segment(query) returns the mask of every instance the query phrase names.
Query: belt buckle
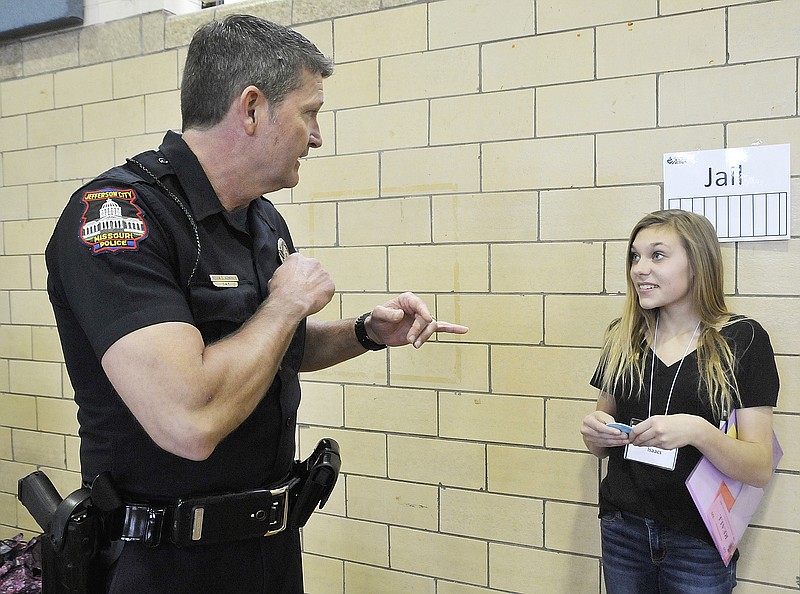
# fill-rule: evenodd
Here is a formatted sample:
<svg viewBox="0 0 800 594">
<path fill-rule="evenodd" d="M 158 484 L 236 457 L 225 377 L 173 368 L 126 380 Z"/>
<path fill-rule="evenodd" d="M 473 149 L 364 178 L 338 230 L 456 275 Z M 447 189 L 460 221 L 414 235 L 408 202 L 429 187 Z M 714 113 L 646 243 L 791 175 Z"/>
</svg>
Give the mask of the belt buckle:
<svg viewBox="0 0 800 594">
<path fill-rule="evenodd" d="M 157 508 L 146 505 L 134 504 L 127 504 L 125 508 L 125 515 L 120 539 L 124 541 L 140 541 L 148 547 L 156 547 L 160 544 L 165 511 L 165 508 Z"/>
<path fill-rule="evenodd" d="M 270 502 L 270 509 L 266 512 L 268 521 L 268 529 L 263 536 L 269 536 L 280 533 L 286 529 L 288 519 L 289 499 L 289 485 L 287 484 L 276 489 L 270 490 L 271 499 Z"/>
</svg>

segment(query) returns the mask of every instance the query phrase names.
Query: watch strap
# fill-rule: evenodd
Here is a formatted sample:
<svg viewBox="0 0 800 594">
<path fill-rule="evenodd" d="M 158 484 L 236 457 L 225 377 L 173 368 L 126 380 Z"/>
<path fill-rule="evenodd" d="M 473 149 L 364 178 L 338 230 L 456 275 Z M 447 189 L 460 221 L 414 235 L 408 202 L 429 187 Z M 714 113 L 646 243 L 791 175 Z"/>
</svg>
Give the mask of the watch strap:
<svg viewBox="0 0 800 594">
<path fill-rule="evenodd" d="M 369 338 L 365 325 L 365 321 L 371 312 L 367 312 L 355 319 L 354 329 L 355 334 L 360 344 L 366 349 L 372 351 L 378 351 L 387 348 L 387 345 L 378 343 Z"/>
</svg>

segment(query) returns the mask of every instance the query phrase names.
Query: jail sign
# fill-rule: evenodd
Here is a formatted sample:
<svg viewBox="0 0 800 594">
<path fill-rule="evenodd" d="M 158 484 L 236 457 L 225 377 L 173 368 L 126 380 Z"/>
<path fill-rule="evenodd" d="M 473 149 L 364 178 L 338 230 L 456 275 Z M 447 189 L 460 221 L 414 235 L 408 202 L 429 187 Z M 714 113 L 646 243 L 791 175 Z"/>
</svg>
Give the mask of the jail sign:
<svg viewBox="0 0 800 594">
<path fill-rule="evenodd" d="M 675 208 L 694 212 L 705 216 L 713 223 L 720 241 L 746 241 L 790 239 L 790 144 L 781 144 L 689 152 L 668 153 L 664 155 L 664 208 Z"/>
</svg>

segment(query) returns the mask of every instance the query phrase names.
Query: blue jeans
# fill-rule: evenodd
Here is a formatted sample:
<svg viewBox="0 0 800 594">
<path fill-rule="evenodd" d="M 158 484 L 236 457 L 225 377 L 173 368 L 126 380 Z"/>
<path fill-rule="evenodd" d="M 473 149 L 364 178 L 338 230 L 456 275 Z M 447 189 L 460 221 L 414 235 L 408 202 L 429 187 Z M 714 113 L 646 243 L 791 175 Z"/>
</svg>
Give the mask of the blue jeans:
<svg viewBox="0 0 800 594">
<path fill-rule="evenodd" d="M 664 527 L 652 520 L 621 512 L 611 512 L 601 515 L 602 564 L 607 594 L 730 594 L 736 583 L 736 561 L 732 560 L 726 568 L 715 547 L 694 537 Z"/>
</svg>

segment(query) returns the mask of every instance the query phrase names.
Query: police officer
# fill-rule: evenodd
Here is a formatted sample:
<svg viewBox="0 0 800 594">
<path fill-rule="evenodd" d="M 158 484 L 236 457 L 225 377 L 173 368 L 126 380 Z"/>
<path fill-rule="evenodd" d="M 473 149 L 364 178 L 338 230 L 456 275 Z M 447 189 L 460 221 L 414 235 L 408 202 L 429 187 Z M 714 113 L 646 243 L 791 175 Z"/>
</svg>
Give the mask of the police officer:
<svg viewBox="0 0 800 594">
<path fill-rule="evenodd" d="M 374 349 L 410 344 L 418 348 L 436 332 L 465 333 L 465 327 L 434 320 L 422 299 L 407 292 L 353 320 L 322 321 L 311 318 L 332 299 L 335 284 L 317 260 L 296 253 L 286 222 L 263 194 L 297 185 L 300 159 L 323 144 L 316 116 L 323 104 L 323 79 L 332 74 L 332 63 L 309 41 L 292 30 L 252 16 L 234 15 L 201 26 L 189 46 L 181 91 L 183 134 L 168 132 L 158 150 L 137 155 L 85 185 L 70 198 L 47 248 L 48 288 L 79 413 L 82 475 L 86 482 L 107 471 L 131 510 L 145 509 L 145 517 L 132 516 L 121 531 L 126 544 L 107 576 L 107 592 L 198 592 L 299 593 L 303 591 L 298 529 L 285 529 L 267 537 L 236 538 L 207 545 L 176 546 L 169 535 L 171 504 L 180 498 L 242 492 L 285 482 L 294 458 L 296 413 L 300 398 L 298 372 L 322 369 Z"/>
</svg>

